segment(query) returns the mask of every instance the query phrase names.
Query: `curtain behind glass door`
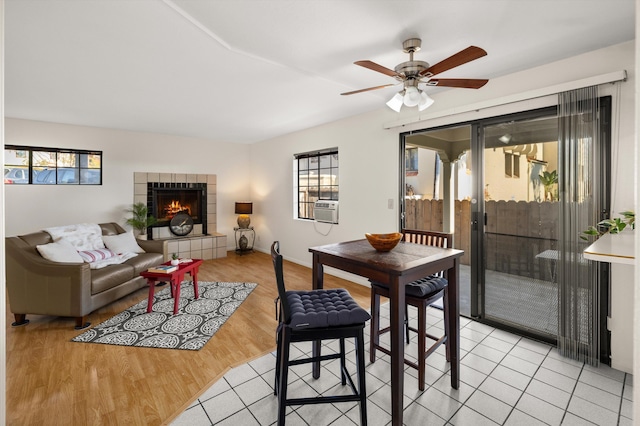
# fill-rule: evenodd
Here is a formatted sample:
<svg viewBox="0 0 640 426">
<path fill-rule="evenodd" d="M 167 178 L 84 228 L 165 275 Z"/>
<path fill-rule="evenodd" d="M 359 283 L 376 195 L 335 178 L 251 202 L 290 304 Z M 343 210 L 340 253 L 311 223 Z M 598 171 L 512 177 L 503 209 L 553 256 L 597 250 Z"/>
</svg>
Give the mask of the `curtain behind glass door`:
<svg viewBox="0 0 640 426">
<path fill-rule="evenodd" d="M 597 86 L 559 93 L 559 128 L 560 160 L 562 164 L 562 172 L 560 176 L 561 204 L 561 225 L 562 233 L 558 271 L 559 277 L 558 296 L 560 301 L 559 312 L 558 350 L 562 355 L 598 366 L 600 354 L 600 282 L 597 262 L 585 260 L 581 254 L 589 243 L 580 239 L 581 231 L 600 221 L 599 212 L 603 210 L 602 194 L 601 143 L 598 113 L 600 109 Z"/>
</svg>

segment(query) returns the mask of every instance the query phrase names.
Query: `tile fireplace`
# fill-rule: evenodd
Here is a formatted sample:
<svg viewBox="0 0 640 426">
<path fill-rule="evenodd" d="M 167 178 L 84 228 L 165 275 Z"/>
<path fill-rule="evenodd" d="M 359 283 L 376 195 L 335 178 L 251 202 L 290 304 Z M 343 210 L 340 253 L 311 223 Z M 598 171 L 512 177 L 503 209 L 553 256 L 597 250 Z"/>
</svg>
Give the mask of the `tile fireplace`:
<svg viewBox="0 0 640 426">
<path fill-rule="evenodd" d="M 151 228 L 149 238 L 156 240 L 167 240 L 167 251 L 164 258 L 168 260 L 172 253 L 177 253 L 181 257 L 199 258 L 204 260 L 226 257 L 227 246 L 227 236 L 217 233 L 216 214 L 216 175 L 202 174 L 158 173 L 150 172 L 134 172 L 134 202 L 144 202 L 159 222 Z M 185 237 L 178 237 L 171 233 L 168 226 L 172 217 L 179 211 L 187 211 L 194 220 L 194 230 Z"/>
<path fill-rule="evenodd" d="M 148 196 L 147 205 L 150 212 L 158 221 L 153 227 L 166 227 L 175 214 L 182 212 L 188 213 L 194 221 L 194 224 L 202 224 L 202 234 L 207 234 L 208 227 L 207 221 L 202 219 L 206 217 L 207 211 L 207 199 L 206 195 L 207 183 L 171 183 L 147 182 L 148 189 L 147 192 Z"/>
</svg>

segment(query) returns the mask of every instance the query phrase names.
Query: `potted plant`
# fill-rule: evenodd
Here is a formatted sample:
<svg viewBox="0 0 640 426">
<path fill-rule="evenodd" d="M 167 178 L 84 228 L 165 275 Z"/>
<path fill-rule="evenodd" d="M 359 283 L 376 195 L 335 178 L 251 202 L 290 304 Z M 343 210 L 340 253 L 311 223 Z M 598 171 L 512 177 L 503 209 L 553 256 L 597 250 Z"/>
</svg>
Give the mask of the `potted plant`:
<svg viewBox="0 0 640 426">
<path fill-rule="evenodd" d="M 171 259 L 171 265 L 179 265 L 180 263 L 179 257 L 178 257 L 177 253 L 173 253 Z"/>
<path fill-rule="evenodd" d="M 594 236 L 598 238 L 607 233 L 613 234 L 617 234 L 623 231 L 628 225 L 631 229 L 635 229 L 635 211 L 625 211 L 620 213 L 621 217 L 611 218 L 598 222 L 596 226 L 591 226 L 586 230 L 583 231 L 583 235 L 579 237 L 585 241 Z"/>
<path fill-rule="evenodd" d="M 131 208 L 127 209 L 126 212 L 131 213 L 133 217 L 131 217 L 126 220 L 126 224 L 130 225 L 135 229 L 139 231 L 138 238 L 142 239 L 146 239 L 146 231 L 148 227 L 153 225 L 157 222 L 156 218 L 148 214 L 148 210 L 146 204 L 138 202 L 133 204 Z"/>
<path fill-rule="evenodd" d="M 543 184 L 544 188 L 544 200 L 554 201 L 557 199 L 557 195 L 555 186 L 558 182 L 558 177 L 557 170 L 549 172 L 545 170 L 542 175 L 539 175 L 539 181 Z"/>
</svg>

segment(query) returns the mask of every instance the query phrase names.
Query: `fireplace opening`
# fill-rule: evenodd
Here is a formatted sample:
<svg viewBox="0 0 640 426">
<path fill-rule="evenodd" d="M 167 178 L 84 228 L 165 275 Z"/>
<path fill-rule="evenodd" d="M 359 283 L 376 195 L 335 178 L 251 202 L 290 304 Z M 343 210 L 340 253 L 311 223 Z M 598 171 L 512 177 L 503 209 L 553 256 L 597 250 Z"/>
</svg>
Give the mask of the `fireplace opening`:
<svg viewBox="0 0 640 426">
<path fill-rule="evenodd" d="M 168 226 L 172 218 L 179 212 L 186 212 L 192 217 L 195 224 L 200 224 L 204 222 L 203 218 L 206 213 L 204 210 L 205 203 L 202 189 L 188 188 L 154 188 L 152 191 L 152 202 L 151 211 L 158 221 L 154 226 L 157 227 L 164 226 Z"/>
</svg>

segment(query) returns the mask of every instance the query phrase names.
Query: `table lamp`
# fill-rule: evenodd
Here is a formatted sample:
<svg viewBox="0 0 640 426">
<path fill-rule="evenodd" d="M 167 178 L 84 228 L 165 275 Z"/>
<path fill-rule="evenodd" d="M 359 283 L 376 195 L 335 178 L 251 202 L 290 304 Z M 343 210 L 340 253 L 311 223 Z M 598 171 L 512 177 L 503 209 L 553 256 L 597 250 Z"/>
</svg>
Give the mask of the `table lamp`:
<svg viewBox="0 0 640 426">
<path fill-rule="evenodd" d="M 235 202 L 235 213 L 239 215 L 237 219 L 238 227 L 244 229 L 248 228 L 250 224 L 250 219 L 249 215 L 252 214 L 252 202 Z"/>
</svg>

